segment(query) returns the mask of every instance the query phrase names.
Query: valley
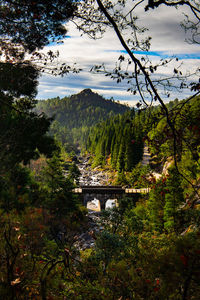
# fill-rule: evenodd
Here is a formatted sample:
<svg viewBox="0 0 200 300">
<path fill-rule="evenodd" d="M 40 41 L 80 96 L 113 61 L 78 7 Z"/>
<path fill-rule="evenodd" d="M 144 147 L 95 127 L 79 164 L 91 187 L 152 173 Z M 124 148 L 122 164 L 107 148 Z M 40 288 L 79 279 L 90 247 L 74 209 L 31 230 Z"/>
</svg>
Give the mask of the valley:
<svg viewBox="0 0 200 300">
<path fill-rule="evenodd" d="M 44 0 L 2 0 L 0 6 L 0 217 L 0 300 L 200 300 L 200 85 L 199 52 L 200 0 L 83 0 Z"/>
<path fill-rule="evenodd" d="M 90 299 L 98 299 L 96 290 L 100 296 L 103 291 L 109 291 L 101 299 L 119 299 L 125 286 L 124 299 L 132 299 L 133 289 L 137 299 L 155 299 L 155 287 L 159 299 L 168 299 L 165 295 L 165 289 L 170 285 L 172 300 L 177 290 L 177 279 L 185 283 L 188 279 L 187 269 L 194 279 L 200 268 L 199 211 L 200 213 L 198 192 L 200 176 L 199 159 L 199 130 L 200 98 L 197 97 L 188 103 L 174 101 L 168 108 L 171 114 L 178 111 L 181 117 L 175 120 L 176 136 L 176 156 L 174 156 L 174 137 L 160 106 L 155 106 L 148 110 L 131 109 L 117 104 L 112 101 L 103 99 L 90 90 L 85 90 L 73 97 L 62 99 L 50 99 L 39 104 L 38 112 L 40 117 L 35 114 L 33 120 L 26 119 L 27 125 L 24 129 L 23 121 L 17 128 L 14 148 L 12 138 L 3 150 L 7 159 L 1 160 L 4 164 L 0 184 L 0 197 L 2 220 L 6 225 L 1 233 L 1 254 L 12 259 L 14 266 L 12 270 L 12 282 L 26 278 L 23 289 L 29 281 L 28 289 L 32 288 L 32 277 L 38 288 L 47 284 L 46 290 L 54 293 L 54 299 L 59 299 L 54 292 L 64 291 L 69 299 L 76 299 L 77 288 L 80 292 L 77 296 L 82 299 L 83 292 L 87 291 Z M 37 122 L 37 148 L 29 141 L 34 141 L 35 136 L 29 135 Z M 2 277 L 8 273 L 6 259 L 3 265 Z M 191 287 L 198 290 L 199 286 L 191 279 Z M 47 118 L 55 112 L 53 123 Z M 17 117 L 13 125 L 17 126 L 19 120 Z M 69 297 L 71 288 L 74 298 Z M 44 128 L 43 139 L 40 131 Z M 31 164 L 26 164 L 32 156 Z M 168 269 L 168 261 L 173 268 Z M 20 141 L 23 132 L 23 145 Z M 43 116 L 42 111 L 46 113 L 48 117 Z M 118 285 L 120 292 L 115 292 Z M 14 167 L 16 159 L 19 163 Z M 178 288 L 181 292 L 181 282 Z M 5 120 L 5 127 L 9 124 Z M 31 274 L 31 280 L 27 279 Z"/>
</svg>

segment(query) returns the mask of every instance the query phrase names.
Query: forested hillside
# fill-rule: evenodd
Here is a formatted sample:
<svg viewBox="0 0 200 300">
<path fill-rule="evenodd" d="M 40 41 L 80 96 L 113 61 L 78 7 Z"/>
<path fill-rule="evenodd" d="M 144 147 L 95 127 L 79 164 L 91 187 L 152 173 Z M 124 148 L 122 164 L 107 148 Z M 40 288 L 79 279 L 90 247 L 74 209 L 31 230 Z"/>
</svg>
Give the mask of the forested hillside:
<svg viewBox="0 0 200 300">
<path fill-rule="evenodd" d="M 146 110 L 133 110 L 126 112 L 122 115 L 111 118 L 91 128 L 87 141 L 84 146 L 92 157 L 93 166 L 109 166 L 118 173 L 125 172 L 123 177 L 124 183 L 128 183 L 132 186 L 136 183 L 135 178 L 140 179 L 139 173 L 143 174 L 144 171 L 141 165 L 136 167 L 141 160 L 143 155 L 143 150 L 144 144 L 148 145 L 151 156 L 151 168 L 161 171 L 167 160 L 172 159 L 175 151 L 176 159 L 180 169 L 184 173 L 196 176 L 194 174 L 197 167 L 199 140 L 199 116 L 200 98 L 196 97 L 187 104 L 187 100 L 177 101 L 179 100 L 172 101 L 165 106 L 169 109 L 170 116 L 173 120 L 176 132 L 175 136 L 171 133 L 170 128 L 167 122 L 166 117 L 162 117 L 163 114 L 161 106 L 156 106 Z M 176 138 L 176 145 L 175 150 L 173 145 Z M 141 186 L 149 183 L 140 182 Z"/>
<path fill-rule="evenodd" d="M 69 97 L 65 97 L 61 99 L 59 97 L 41 101 L 39 100 L 36 108 L 37 112 L 44 112 L 50 117 L 55 116 L 55 119 L 63 126 L 67 126 L 68 129 L 77 128 L 85 126 L 89 127 L 95 124 L 100 121 L 105 120 L 108 116 L 112 116 L 115 114 L 119 114 L 123 113 L 129 109 L 127 106 L 118 103 L 113 100 L 106 100 L 101 96 L 89 89 L 85 89 L 78 94 L 73 95 Z"/>
<path fill-rule="evenodd" d="M 91 129 L 86 145 L 87 151 L 94 156 L 93 162 L 93 166 L 110 164 L 114 170 L 115 169 L 119 172 L 126 171 L 130 171 L 139 161 L 142 157 L 143 153 L 143 128 L 145 115 L 141 113 L 135 113 L 134 109 L 130 110 L 122 115 L 119 115 L 113 118 L 110 118 Z"/>
<path fill-rule="evenodd" d="M 69 151 L 71 149 L 76 149 L 76 145 L 78 142 L 79 146 L 87 137 L 88 131 L 90 127 L 104 120 L 117 114 L 121 114 L 131 109 L 125 105 L 118 103 L 113 100 L 107 100 L 98 94 L 93 92 L 89 89 L 86 89 L 78 94 L 73 95 L 69 97 L 65 97 L 61 99 L 59 97 L 41 101 L 38 101 L 36 108 L 36 112 L 39 113 L 43 112 L 49 117 L 53 117 L 54 121 L 52 122 L 50 132 L 61 144 L 65 146 L 66 151 Z"/>
</svg>

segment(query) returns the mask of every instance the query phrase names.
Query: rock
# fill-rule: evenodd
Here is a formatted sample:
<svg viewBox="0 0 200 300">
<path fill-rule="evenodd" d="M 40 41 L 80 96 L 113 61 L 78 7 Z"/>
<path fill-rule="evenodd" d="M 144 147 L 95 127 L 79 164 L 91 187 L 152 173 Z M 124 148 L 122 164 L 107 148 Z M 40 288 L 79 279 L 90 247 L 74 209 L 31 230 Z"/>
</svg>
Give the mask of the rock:
<svg viewBox="0 0 200 300">
<path fill-rule="evenodd" d="M 92 248 L 95 246 L 95 239 L 97 238 L 96 236 L 103 228 L 99 226 L 98 222 L 100 219 L 101 212 L 88 211 L 88 230 L 87 230 L 79 235 L 76 235 L 76 241 L 74 244 L 74 245 L 79 251 Z"/>
<path fill-rule="evenodd" d="M 169 157 L 165 163 L 163 167 L 162 174 L 165 176 L 169 175 L 168 174 L 168 169 L 170 168 L 174 161 L 172 157 Z"/>
</svg>

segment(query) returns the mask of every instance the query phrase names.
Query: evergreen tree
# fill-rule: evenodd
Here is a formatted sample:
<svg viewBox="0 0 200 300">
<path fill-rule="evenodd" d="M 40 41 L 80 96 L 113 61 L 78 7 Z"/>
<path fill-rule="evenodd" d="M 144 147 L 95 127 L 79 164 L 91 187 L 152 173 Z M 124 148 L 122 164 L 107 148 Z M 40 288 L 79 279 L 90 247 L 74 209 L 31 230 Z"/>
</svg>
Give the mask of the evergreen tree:
<svg viewBox="0 0 200 300">
<path fill-rule="evenodd" d="M 72 178 L 72 179 L 75 183 L 77 186 L 79 183 L 79 178 L 81 174 L 81 173 L 75 162 L 74 162 L 70 165 L 69 170 L 69 177 Z"/>
<path fill-rule="evenodd" d="M 114 169 L 116 169 L 118 159 L 119 149 L 119 145 L 117 137 L 116 140 L 114 144 L 113 151 L 111 153 L 111 164 Z"/>
<path fill-rule="evenodd" d="M 134 142 L 135 142 L 133 130 L 131 125 L 128 126 L 131 126 L 127 128 L 125 134 L 126 138 L 126 142 L 125 159 L 124 157 L 125 165 L 125 170 L 127 171 L 131 171 L 131 170 L 134 166 L 134 155 L 135 157 L 134 148 Z"/>
<path fill-rule="evenodd" d="M 117 163 L 117 169 L 119 173 L 120 171 L 120 173 L 124 170 L 125 166 L 125 160 L 124 162 L 125 154 L 125 142 L 124 138 L 122 138 L 119 150 L 119 153 Z"/>
<path fill-rule="evenodd" d="M 142 139 L 143 133 L 139 131 L 142 130 L 142 126 L 139 122 L 140 118 L 134 119 L 134 124 L 131 118 L 131 113 L 128 111 L 123 115 L 112 118 L 91 129 L 88 139 L 92 142 L 91 146 L 88 146 L 87 151 L 95 155 L 94 156 L 95 165 L 101 164 L 105 163 L 105 158 L 109 156 L 111 157 L 111 165 L 113 169 L 117 169 L 119 171 L 131 171 L 134 166 L 142 159 L 143 151 L 143 143 Z"/>
<path fill-rule="evenodd" d="M 181 181 L 180 176 L 176 168 L 175 167 L 171 167 L 169 171 L 169 175 L 166 181 L 166 187 L 165 191 L 166 191 L 165 197 L 164 216 L 164 227 L 167 231 L 171 231 L 173 230 L 177 232 L 179 227 L 180 217 L 178 213 L 178 209 L 180 209 L 180 205 L 183 203 L 184 199 L 183 194 L 183 190 L 181 186 Z"/>
<path fill-rule="evenodd" d="M 74 186 L 71 177 L 65 177 L 63 173 L 63 163 L 60 157 L 60 154 L 56 152 L 47 162 L 47 165 L 43 172 L 42 184 L 42 188 L 46 195 L 46 199 L 47 199 L 45 204 L 48 209 L 56 216 L 66 216 L 68 215 L 77 209 L 77 201 L 76 197 L 73 193 L 72 190 Z"/>
<path fill-rule="evenodd" d="M 163 228 L 164 228 L 163 211 L 165 204 L 165 180 L 161 179 L 160 180 L 156 182 L 153 186 L 149 196 L 148 203 L 149 219 L 152 229 L 158 231 L 158 232 L 162 232 Z"/>
<path fill-rule="evenodd" d="M 0 209 L 4 212 L 9 213 L 15 209 L 19 214 L 23 212 L 25 208 L 29 207 L 36 204 L 37 198 L 39 197 L 38 186 L 36 182 L 34 182 L 29 169 L 21 165 L 17 165 L 5 173 L 7 174 L 1 177 L 0 178 Z"/>
</svg>

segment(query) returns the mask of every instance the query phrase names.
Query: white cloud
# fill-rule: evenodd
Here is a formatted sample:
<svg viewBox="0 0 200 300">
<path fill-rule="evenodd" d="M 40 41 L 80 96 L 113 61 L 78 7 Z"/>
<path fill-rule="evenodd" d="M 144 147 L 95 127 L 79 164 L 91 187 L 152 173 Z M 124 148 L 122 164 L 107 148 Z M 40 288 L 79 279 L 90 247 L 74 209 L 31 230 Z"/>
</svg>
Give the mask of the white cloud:
<svg viewBox="0 0 200 300">
<path fill-rule="evenodd" d="M 40 84 L 38 88 L 39 93 L 38 98 L 42 99 L 57 96 L 63 96 L 72 94 L 80 91 L 85 88 L 90 88 L 106 97 L 113 97 L 117 100 L 137 102 L 139 97 L 126 92 L 128 87 L 126 83 L 116 84 L 116 82 L 102 75 L 96 75 L 89 72 L 90 68 L 94 65 L 103 63 L 110 68 L 113 68 L 120 54 L 117 50 L 123 50 L 123 49 L 113 30 L 109 29 L 102 39 L 94 41 L 85 35 L 81 37 L 79 32 L 72 23 L 67 23 L 68 35 L 72 38 L 67 38 L 64 43 L 58 46 L 51 46 L 52 50 L 59 50 L 61 61 L 72 63 L 76 62 L 84 71 L 76 75 L 70 74 L 63 78 L 58 77 L 54 78 L 46 75 L 41 77 Z M 199 45 L 190 45 L 185 42 L 184 30 L 180 27 L 180 23 L 184 18 L 181 9 L 169 8 L 162 6 L 158 9 L 152 10 L 145 12 L 143 7 L 138 7 L 137 12 L 140 18 L 138 23 L 149 28 L 147 35 L 152 36 L 152 42 L 151 51 L 161 51 L 168 54 L 194 54 L 199 55 Z M 183 70 L 193 70 L 199 66 L 199 60 L 195 59 L 185 59 L 180 62 L 184 62 Z M 169 68 L 160 68 L 159 72 L 165 75 L 169 76 L 173 69 L 178 64 L 174 61 Z M 189 90 L 187 93 L 178 95 L 174 90 L 172 96 L 180 98 L 189 94 Z M 159 58 L 151 56 L 151 59 L 156 62 Z M 186 9 L 184 12 L 190 14 Z"/>
</svg>

